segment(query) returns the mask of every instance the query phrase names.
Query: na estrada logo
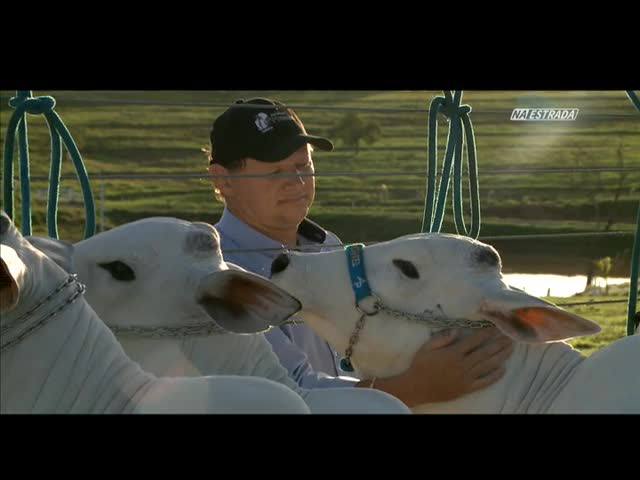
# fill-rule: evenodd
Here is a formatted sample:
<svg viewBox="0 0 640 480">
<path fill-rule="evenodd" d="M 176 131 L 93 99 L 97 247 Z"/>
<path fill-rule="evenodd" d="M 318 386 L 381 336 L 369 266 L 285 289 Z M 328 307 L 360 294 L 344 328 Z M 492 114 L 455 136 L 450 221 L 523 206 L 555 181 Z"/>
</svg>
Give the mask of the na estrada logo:
<svg viewBox="0 0 640 480">
<path fill-rule="evenodd" d="M 579 108 L 517 108 L 512 111 L 511 120 L 514 121 L 575 121 L 579 112 Z"/>
</svg>

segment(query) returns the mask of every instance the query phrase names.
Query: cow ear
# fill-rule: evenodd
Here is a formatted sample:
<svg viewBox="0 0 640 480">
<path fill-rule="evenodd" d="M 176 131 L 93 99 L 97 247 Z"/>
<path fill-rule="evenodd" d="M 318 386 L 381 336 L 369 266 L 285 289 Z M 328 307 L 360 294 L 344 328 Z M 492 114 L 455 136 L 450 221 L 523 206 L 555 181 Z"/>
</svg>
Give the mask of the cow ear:
<svg viewBox="0 0 640 480">
<path fill-rule="evenodd" d="M 0 250 L 0 312 L 4 314 L 16 307 L 19 302 L 20 296 L 20 284 L 19 279 L 26 273 L 26 267 L 13 248 L 3 244 Z"/>
<path fill-rule="evenodd" d="M 540 343 L 566 340 L 572 338 L 600 333 L 601 329 L 597 323 L 562 309 L 551 303 L 545 301 L 521 291 L 509 288 L 495 292 L 485 298 L 480 310 L 487 320 L 491 321 L 505 334 L 518 342 L 531 343 Z"/>
<path fill-rule="evenodd" d="M 263 332 L 274 326 L 279 326 L 287 322 L 291 316 L 298 312 L 301 308 L 300 302 L 285 291 L 268 280 L 253 273 L 230 269 L 212 273 L 203 279 L 196 293 L 196 300 L 212 319 L 220 326 L 229 332 L 238 334 Z"/>
</svg>

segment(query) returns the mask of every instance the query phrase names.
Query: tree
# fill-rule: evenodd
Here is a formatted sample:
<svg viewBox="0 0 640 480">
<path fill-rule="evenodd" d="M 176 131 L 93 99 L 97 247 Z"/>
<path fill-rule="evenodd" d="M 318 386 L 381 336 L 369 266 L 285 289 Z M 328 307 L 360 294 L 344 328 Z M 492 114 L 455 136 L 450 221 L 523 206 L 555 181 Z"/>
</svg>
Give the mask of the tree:
<svg viewBox="0 0 640 480">
<path fill-rule="evenodd" d="M 625 181 L 628 175 L 628 172 L 622 171 L 619 174 L 619 181 L 617 187 L 615 191 L 613 200 L 609 209 L 609 213 L 607 222 L 604 228 L 605 232 L 609 231 L 614 223 L 614 217 L 616 213 L 616 208 L 621 194 L 625 188 Z M 617 152 L 618 167 L 623 168 L 625 167 L 623 151 L 623 146 L 621 139 Z"/>
<path fill-rule="evenodd" d="M 372 144 L 380 138 L 381 134 L 381 127 L 376 121 L 365 121 L 359 117 L 356 113 L 350 112 L 343 116 L 333 128 L 329 130 L 329 135 L 334 138 L 341 140 L 346 145 L 354 147 L 356 151 L 355 155 L 358 155 L 360 147 L 360 142 L 363 141 L 368 144 Z"/>
<path fill-rule="evenodd" d="M 594 264 L 596 270 L 605 280 L 605 293 L 608 294 L 608 277 L 612 269 L 612 258 L 607 256 L 597 260 Z"/>
</svg>

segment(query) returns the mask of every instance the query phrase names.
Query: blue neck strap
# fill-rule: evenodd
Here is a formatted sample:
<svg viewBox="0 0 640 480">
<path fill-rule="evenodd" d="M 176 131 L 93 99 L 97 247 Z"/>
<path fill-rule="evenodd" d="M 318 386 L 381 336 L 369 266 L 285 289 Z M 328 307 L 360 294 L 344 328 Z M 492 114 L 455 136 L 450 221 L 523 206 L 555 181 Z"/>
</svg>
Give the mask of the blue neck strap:
<svg viewBox="0 0 640 480">
<path fill-rule="evenodd" d="M 350 275 L 352 288 L 355 294 L 356 306 L 363 299 L 371 295 L 372 294 L 365 271 L 364 264 L 364 244 L 353 244 L 345 247 L 345 251 Z"/>
<path fill-rule="evenodd" d="M 364 266 L 364 244 L 352 244 L 344 247 L 347 258 L 347 264 L 351 281 L 351 285 L 355 295 L 355 302 L 358 306 L 360 301 L 365 298 L 372 295 L 367 278 Z M 349 359 L 350 354 L 346 353 L 347 356 L 341 359 L 340 365 L 342 370 L 349 372 L 355 371 Z"/>
</svg>

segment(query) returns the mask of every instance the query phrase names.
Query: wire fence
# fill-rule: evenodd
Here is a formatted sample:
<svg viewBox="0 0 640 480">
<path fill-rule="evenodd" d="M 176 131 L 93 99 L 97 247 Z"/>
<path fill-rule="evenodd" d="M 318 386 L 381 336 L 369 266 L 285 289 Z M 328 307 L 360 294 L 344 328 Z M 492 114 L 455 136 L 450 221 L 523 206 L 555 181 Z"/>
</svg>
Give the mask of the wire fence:
<svg viewBox="0 0 640 480">
<path fill-rule="evenodd" d="M 230 103 L 220 102 L 194 101 L 171 101 L 124 99 L 101 99 L 79 98 L 63 98 L 64 104 L 99 105 L 129 106 L 170 107 L 199 108 L 217 108 L 224 109 L 228 108 Z M 286 105 L 296 110 L 338 112 L 374 113 L 387 114 L 412 114 L 425 115 L 429 113 L 429 108 L 367 107 L 356 106 L 300 104 L 292 103 Z M 587 112 L 582 115 L 592 119 L 632 119 L 637 118 L 637 114 L 633 112 L 602 113 L 598 112 Z M 472 111 L 474 116 L 483 116 L 487 115 L 500 116 L 510 116 L 514 108 L 505 108 L 503 109 L 479 109 Z M 241 104 L 240 108 L 257 109 L 264 107 L 260 105 L 248 104 Z M 522 104 L 519 108 L 526 107 Z"/>
<path fill-rule="evenodd" d="M 608 300 L 596 301 L 574 302 L 568 302 L 558 303 L 555 305 L 564 307 L 583 306 L 595 305 L 604 304 L 620 304 L 622 303 L 627 304 L 629 300 Z"/>
<path fill-rule="evenodd" d="M 256 174 L 232 174 L 226 175 L 202 173 L 98 173 L 89 175 L 92 179 L 103 180 L 120 180 L 125 179 L 158 180 L 201 179 L 228 178 L 271 178 L 269 179 L 301 177 L 416 177 L 426 180 L 427 176 L 424 171 L 405 171 L 399 172 L 395 171 L 382 172 L 370 171 L 362 172 L 333 172 Z M 566 168 L 562 167 L 554 168 L 542 168 L 524 167 L 522 168 L 500 169 L 483 169 L 482 173 L 488 175 L 521 175 L 554 174 L 597 173 L 640 173 L 640 167 L 600 167 Z M 32 176 L 31 179 L 35 181 L 48 181 L 48 176 Z M 74 175 L 61 175 L 63 180 L 76 179 Z M 440 178 L 442 174 L 437 174 L 435 178 Z M 15 181 L 20 178 L 16 174 Z"/>
<path fill-rule="evenodd" d="M 619 231 L 613 231 L 609 232 L 590 232 L 560 233 L 517 235 L 503 235 L 479 237 L 478 240 L 483 242 L 494 241 L 527 240 L 566 239 L 573 239 L 595 237 L 633 237 L 633 232 Z M 283 252 L 294 251 L 305 252 L 316 247 L 283 247 L 257 248 L 227 249 L 225 252 L 230 253 L 240 253 Z M 371 246 L 385 242 L 387 241 L 358 241 L 366 246 Z M 323 248 L 340 248 L 345 245 L 341 243 L 336 243 L 332 244 L 323 244 Z"/>
</svg>

